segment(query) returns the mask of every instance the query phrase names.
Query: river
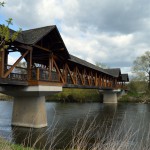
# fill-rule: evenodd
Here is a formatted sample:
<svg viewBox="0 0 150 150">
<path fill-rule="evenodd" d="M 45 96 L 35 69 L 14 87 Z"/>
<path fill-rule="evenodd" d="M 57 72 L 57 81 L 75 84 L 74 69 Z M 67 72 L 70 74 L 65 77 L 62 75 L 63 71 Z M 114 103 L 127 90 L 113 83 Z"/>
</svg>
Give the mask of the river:
<svg viewBox="0 0 150 150">
<path fill-rule="evenodd" d="M 6 101 L 0 101 L 0 135 L 6 139 L 15 143 L 22 143 L 27 146 L 30 146 L 34 144 L 38 136 L 39 139 L 36 145 L 37 148 L 41 148 L 42 146 L 46 145 L 46 150 L 51 144 L 52 139 L 56 138 L 56 142 L 52 144 L 57 143 L 57 148 L 63 148 L 67 146 L 71 141 L 74 129 L 77 129 L 78 133 L 81 129 L 86 130 L 87 128 L 90 132 L 90 135 L 93 136 L 90 142 L 96 138 L 103 138 L 103 143 L 107 143 L 110 138 L 114 140 L 116 143 L 121 141 L 126 140 L 126 142 L 132 146 L 138 143 L 141 143 L 146 145 L 148 144 L 142 141 L 149 141 L 150 104 L 123 103 L 115 104 L 90 103 L 65 103 L 47 102 L 46 104 L 48 123 L 48 127 L 40 129 L 33 129 L 18 127 L 11 127 L 11 123 L 12 107 L 13 103 Z M 85 130 L 82 134 L 78 136 L 84 136 Z"/>
</svg>

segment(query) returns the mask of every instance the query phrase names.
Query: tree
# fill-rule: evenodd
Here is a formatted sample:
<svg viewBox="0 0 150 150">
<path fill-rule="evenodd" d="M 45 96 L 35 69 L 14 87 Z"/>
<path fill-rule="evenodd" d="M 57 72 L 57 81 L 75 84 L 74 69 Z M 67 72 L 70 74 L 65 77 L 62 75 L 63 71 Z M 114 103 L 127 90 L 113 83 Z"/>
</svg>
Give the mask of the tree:
<svg viewBox="0 0 150 150">
<path fill-rule="evenodd" d="M 18 31 L 11 34 L 10 35 L 10 31 L 9 26 L 13 24 L 12 21 L 14 19 L 10 18 L 7 20 L 6 19 L 7 25 L 0 25 L 0 51 L 7 49 L 12 42 L 15 41 L 18 35 L 21 31 L 21 29 L 18 30 Z M 6 2 L 0 2 L 0 8 L 1 6 L 4 7 L 5 3 Z"/>
<path fill-rule="evenodd" d="M 0 2 L 0 6 L 4 7 L 5 3 L 4 1 L 2 2 Z"/>
<path fill-rule="evenodd" d="M 148 81 L 149 84 L 148 85 L 149 89 L 150 87 L 150 51 L 148 51 L 143 54 L 143 55 L 136 58 L 133 63 L 132 72 L 136 75 L 135 79 L 141 81 Z"/>
</svg>

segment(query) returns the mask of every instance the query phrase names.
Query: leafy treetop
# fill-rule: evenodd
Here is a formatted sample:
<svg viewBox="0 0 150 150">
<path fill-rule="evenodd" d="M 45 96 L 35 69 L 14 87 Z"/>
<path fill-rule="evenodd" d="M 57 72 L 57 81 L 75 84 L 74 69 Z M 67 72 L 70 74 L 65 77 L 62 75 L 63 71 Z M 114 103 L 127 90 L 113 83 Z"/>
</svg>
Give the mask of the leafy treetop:
<svg viewBox="0 0 150 150">
<path fill-rule="evenodd" d="M 136 58 L 133 63 L 132 72 L 136 74 L 136 79 L 139 80 L 147 81 L 150 79 L 148 78 L 150 74 L 150 51 L 148 51 L 143 54 L 143 55 Z"/>
<path fill-rule="evenodd" d="M 12 23 L 13 19 L 11 18 L 10 17 L 7 21 L 6 19 L 7 25 L 0 25 L 0 51 L 7 49 L 11 43 L 11 42 L 15 41 L 18 35 L 21 31 L 21 29 L 20 29 L 12 34 L 10 34 L 10 31 L 9 26 L 14 24 Z M 0 2 L 0 6 L 4 7 L 5 3 L 6 2 Z"/>
</svg>

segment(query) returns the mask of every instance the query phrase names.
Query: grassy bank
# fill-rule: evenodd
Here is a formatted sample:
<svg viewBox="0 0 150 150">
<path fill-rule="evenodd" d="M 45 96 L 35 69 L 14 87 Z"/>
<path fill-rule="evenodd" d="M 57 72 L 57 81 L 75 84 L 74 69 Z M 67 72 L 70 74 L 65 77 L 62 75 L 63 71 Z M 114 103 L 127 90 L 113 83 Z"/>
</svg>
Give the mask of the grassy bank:
<svg viewBox="0 0 150 150">
<path fill-rule="evenodd" d="M 9 101 L 13 100 L 13 97 L 0 93 L 0 98 L 1 102 L 2 100 L 6 101 L 4 100 L 11 100 Z"/>
<path fill-rule="evenodd" d="M 148 83 L 145 81 L 136 81 L 132 80 L 127 86 L 128 87 L 128 91 L 126 95 L 124 95 L 118 99 L 120 103 L 121 102 L 126 102 L 141 103 L 150 103 L 150 89 L 148 89 Z"/>
<path fill-rule="evenodd" d="M 0 138 L 0 150 L 35 150 L 33 148 L 25 147 L 22 145 L 14 144 L 7 141 L 1 137 Z"/>
<path fill-rule="evenodd" d="M 123 97 L 118 98 L 118 102 L 126 102 L 141 103 L 150 103 L 150 93 L 146 92 L 133 92 L 129 91 L 127 94 L 122 96 Z"/>
<path fill-rule="evenodd" d="M 63 88 L 63 91 L 59 93 L 53 94 L 46 97 L 46 101 L 63 102 L 102 102 L 103 98 L 102 96 L 97 89 L 86 89 L 68 88 Z M 125 102 L 142 103 L 150 103 L 150 92 L 148 91 L 141 92 L 137 90 L 134 90 L 134 88 L 130 88 L 130 89 L 127 93 L 127 94 L 120 97 L 118 97 L 118 102 Z M 9 101 L 13 100 L 13 97 L 3 94 L 0 93 L 0 100 L 9 100 Z"/>
<path fill-rule="evenodd" d="M 46 101 L 64 102 L 99 102 L 103 99 L 102 98 L 99 93 L 97 89 L 84 89 L 68 88 L 63 88 L 63 91 L 59 93 L 53 94 L 46 97 Z M 13 100 L 13 97 L 3 94 L 0 93 L 0 100 L 11 100 L 9 101 Z"/>
<path fill-rule="evenodd" d="M 84 89 L 68 88 L 64 88 L 62 92 L 52 95 L 46 97 L 46 100 L 49 101 L 67 102 L 100 102 L 101 98 L 102 99 L 97 89 Z"/>
</svg>

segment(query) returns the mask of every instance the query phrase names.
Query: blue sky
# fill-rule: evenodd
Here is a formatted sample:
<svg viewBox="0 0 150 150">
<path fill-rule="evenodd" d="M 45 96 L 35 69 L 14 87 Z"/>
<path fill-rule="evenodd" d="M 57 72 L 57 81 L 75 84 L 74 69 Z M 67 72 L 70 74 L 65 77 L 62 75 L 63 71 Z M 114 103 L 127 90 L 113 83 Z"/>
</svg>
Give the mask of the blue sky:
<svg viewBox="0 0 150 150">
<path fill-rule="evenodd" d="M 105 64 L 110 67 L 120 67 L 122 70 L 122 72 L 127 72 L 131 73 L 131 68 L 132 64 L 136 57 L 140 56 L 150 49 L 150 41 L 149 43 L 150 35 L 150 11 L 150 1 L 148 0 L 105 0 L 106 1 L 94 0 L 51 0 L 5 0 L 6 2 L 5 7 L 0 9 L 0 23 L 4 23 L 7 18 L 13 18 L 13 24 L 12 28 L 16 30 L 20 27 L 23 29 L 28 29 L 50 25 L 57 25 L 66 46 L 69 52 L 74 55 L 81 58 L 91 62 L 92 63 L 100 62 Z"/>
</svg>

